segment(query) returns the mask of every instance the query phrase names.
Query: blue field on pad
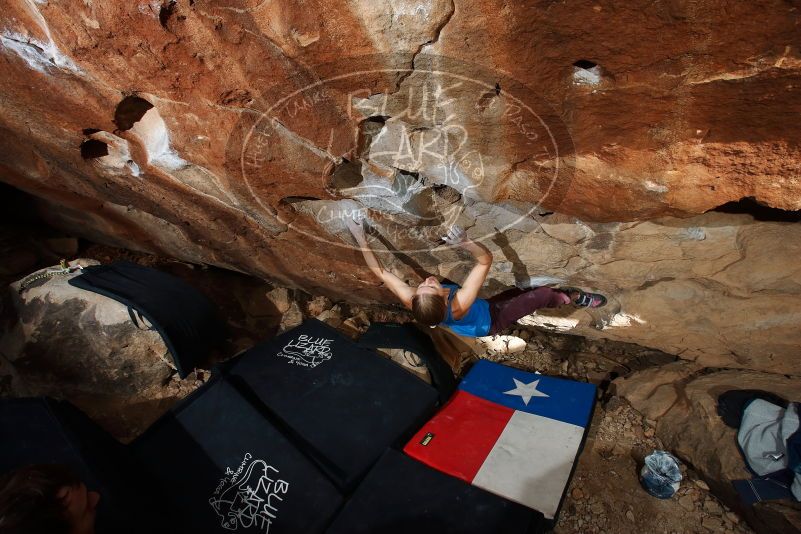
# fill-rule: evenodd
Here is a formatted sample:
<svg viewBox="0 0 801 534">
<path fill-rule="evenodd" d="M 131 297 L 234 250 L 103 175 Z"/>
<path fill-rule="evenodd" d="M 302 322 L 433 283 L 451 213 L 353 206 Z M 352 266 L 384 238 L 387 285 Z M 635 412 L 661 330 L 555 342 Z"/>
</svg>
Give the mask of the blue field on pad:
<svg viewBox="0 0 801 534">
<path fill-rule="evenodd" d="M 596 391 L 595 385 L 571 380 L 551 377 L 524 371 L 485 360 L 479 360 L 471 369 L 459 385 L 460 389 L 489 401 L 514 409 L 584 427 L 588 426 L 593 407 Z"/>
</svg>

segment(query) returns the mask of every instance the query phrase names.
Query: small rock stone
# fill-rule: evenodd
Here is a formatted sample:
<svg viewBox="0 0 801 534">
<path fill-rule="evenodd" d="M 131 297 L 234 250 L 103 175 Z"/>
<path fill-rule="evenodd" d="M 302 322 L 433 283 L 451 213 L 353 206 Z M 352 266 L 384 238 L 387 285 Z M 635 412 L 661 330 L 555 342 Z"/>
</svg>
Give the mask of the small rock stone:
<svg viewBox="0 0 801 534">
<path fill-rule="evenodd" d="M 593 514 L 599 515 L 605 511 L 603 504 L 599 502 L 596 502 L 591 505 L 591 510 Z"/>
<path fill-rule="evenodd" d="M 333 304 L 331 300 L 324 296 L 315 296 L 308 304 L 308 310 L 309 314 L 316 317 L 324 311 L 331 308 Z"/>
<path fill-rule="evenodd" d="M 287 312 L 291 306 L 292 300 L 291 294 L 289 289 L 281 287 L 276 287 L 265 294 L 267 298 L 281 315 Z"/>
<path fill-rule="evenodd" d="M 699 488 L 705 491 L 709 491 L 710 489 L 706 482 L 703 482 L 705 481 L 699 479 L 694 481 L 695 485 Z"/>
<path fill-rule="evenodd" d="M 725 517 L 732 523 L 736 525 L 737 524 L 739 524 L 740 520 L 736 513 L 729 511 L 725 513 Z"/>
<path fill-rule="evenodd" d="M 355 322 L 353 318 L 349 318 L 342 322 L 339 328 L 347 335 L 352 338 L 358 337 L 361 332 L 359 325 Z"/>
<path fill-rule="evenodd" d="M 683 495 L 678 501 L 681 507 L 688 511 L 694 510 L 694 502 L 691 496 L 687 495 Z"/>
<path fill-rule="evenodd" d="M 581 500 L 584 496 L 582 490 L 579 488 L 574 488 L 571 493 L 573 499 L 577 500 Z"/>
<path fill-rule="evenodd" d="M 339 327 L 342 323 L 341 310 L 339 306 L 335 306 L 332 308 L 324 311 L 316 316 L 317 319 L 335 328 Z"/>
<path fill-rule="evenodd" d="M 632 510 L 627 510 L 625 515 L 628 520 L 632 522 L 635 522 L 635 518 L 634 514 Z"/>
<path fill-rule="evenodd" d="M 363 310 L 359 310 L 351 319 L 355 321 L 355 322 L 360 328 L 363 327 L 365 328 L 370 326 L 371 323 L 368 314 Z"/>
<path fill-rule="evenodd" d="M 654 436 L 655 435 L 655 431 L 653 428 L 649 427 L 647 427 L 644 431 L 644 435 L 646 438 L 650 438 Z"/>
<path fill-rule="evenodd" d="M 710 499 L 705 501 L 704 506 L 705 511 L 711 514 L 715 515 L 719 515 L 723 512 L 719 504 L 713 500 Z"/>
<path fill-rule="evenodd" d="M 293 301 L 287 311 L 282 316 L 279 327 L 279 331 L 282 332 L 286 331 L 300 325 L 303 321 L 303 314 L 298 304 Z"/>
<path fill-rule="evenodd" d="M 282 314 L 287 312 L 292 304 L 292 296 L 288 289 L 284 287 L 277 287 L 267 292 L 266 296 L 268 301 L 273 305 L 278 312 Z"/>
<path fill-rule="evenodd" d="M 705 517 L 702 521 L 702 526 L 709 530 L 714 532 L 722 528 L 722 523 L 719 518 L 711 517 Z"/>
<path fill-rule="evenodd" d="M 488 351 L 500 354 L 510 354 L 523 351 L 526 347 L 526 342 L 516 336 L 500 335 L 488 336 L 477 338 L 480 344 Z"/>
</svg>

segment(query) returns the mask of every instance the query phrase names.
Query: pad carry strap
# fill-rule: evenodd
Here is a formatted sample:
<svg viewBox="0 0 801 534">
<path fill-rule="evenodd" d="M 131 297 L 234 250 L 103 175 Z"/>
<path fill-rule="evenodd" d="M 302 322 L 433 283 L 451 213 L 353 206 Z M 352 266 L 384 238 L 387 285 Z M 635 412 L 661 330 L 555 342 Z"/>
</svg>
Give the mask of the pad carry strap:
<svg viewBox="0 0 801 534">
<path fill-rule="evenodd" d="M 137 328 L 141 330 L 152 330 L 155 329 L 151 326 L 148 327 L 145 322 L 145 320 L 141 313 L 137 310 L 129 306 L 127 309 L 130 317 L 132 321 Z"/>
</svg>

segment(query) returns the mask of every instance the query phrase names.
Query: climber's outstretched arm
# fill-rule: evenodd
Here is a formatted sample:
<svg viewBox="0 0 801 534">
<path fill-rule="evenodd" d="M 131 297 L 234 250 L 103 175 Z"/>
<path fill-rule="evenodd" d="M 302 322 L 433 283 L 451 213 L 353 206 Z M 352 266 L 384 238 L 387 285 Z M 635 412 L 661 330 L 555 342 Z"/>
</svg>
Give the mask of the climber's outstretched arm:
<svg viewBox="0 0 801 534">
<path fill-rule="evenodd" d="M 370 248 L 366 240 L 363 227 L 361 221 L 355 221 L 347 218 L 346 223 L 353 236 L 357 242 L 364 257 L 367 265 L 370 269 L 401 301 L 406 308 L 411 309 L 414 290 L 399 278 L 392 273 L 383 268 L 380 262 Z"/>
<path fill-rule="evenodd" d="M 493 255 L 483 244 L 476 243 L 469 239 L 461 228 L 453 226 L 444 241 L 450 244 L 457 245 L 467 250 L 473 255 L 477 262 L 468 275 L 454 297 L 452 307 L 453 314 L 457 319 L 466 312 L 477 298 L 487 276 L 493 261 Z"/>
</svg>

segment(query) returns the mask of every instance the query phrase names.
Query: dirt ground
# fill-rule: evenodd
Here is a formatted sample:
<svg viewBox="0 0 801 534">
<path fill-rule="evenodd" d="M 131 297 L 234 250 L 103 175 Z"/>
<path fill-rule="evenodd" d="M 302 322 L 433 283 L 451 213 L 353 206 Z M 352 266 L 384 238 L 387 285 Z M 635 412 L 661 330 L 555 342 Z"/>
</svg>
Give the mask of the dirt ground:
<svg viewBox="0 0 801 534">
<path fill-rule="evenodd" d="M 570 486 L 555 533 L 560 534 L 638 534 L 645 533 L 678 534 L 707 534 L 711 532 L 749 533 L 753 531 L 713 496 L 708 487 L 692 470 L 682 465 L 683 478 L 679 491 L 672 498 L 663 500 L 650 496 L 640 485 L 638 477 L 644 455 L 661 447 L 659 440 L 646 435 L 653 435 L 653 428 L 643 420 L 640 414 L 617 398 L 612 398 L 605 409 L 600 406 L 596 409 L 589 437 Z"/>
</svg>

